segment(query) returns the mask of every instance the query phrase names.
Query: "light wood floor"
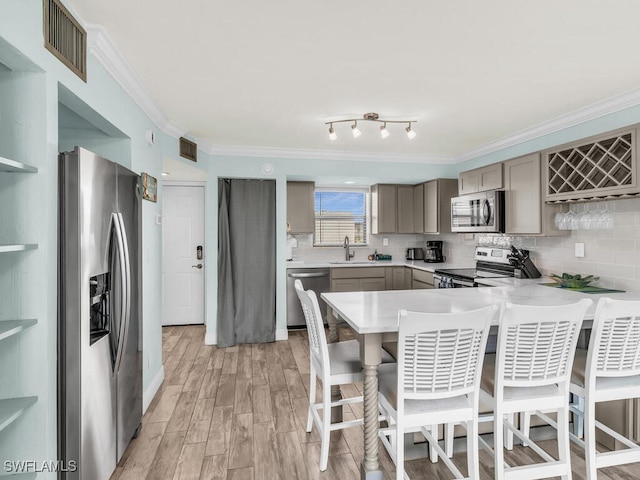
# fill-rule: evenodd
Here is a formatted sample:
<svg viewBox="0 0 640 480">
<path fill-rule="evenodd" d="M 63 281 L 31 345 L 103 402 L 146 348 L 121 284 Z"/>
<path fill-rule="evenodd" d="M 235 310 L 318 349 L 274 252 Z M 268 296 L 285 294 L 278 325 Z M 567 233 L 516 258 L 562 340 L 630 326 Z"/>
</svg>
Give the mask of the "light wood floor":
<svg viewBox="0 0 640 480">
<path fill-rule="evenodd" d="M 320 437 L 315 430 L 308 435 L 304 430 L 308 406 L 309 362 L 306 332 L 291 332 L 288 341 L 257 345 L 242 345 L 222 349 L 204 345 L 204 327 L 199 326 L 163 327 L 163 360 L 166 379 L 143 418 L 141 433 L 131 443 L 113 475 L 111 480 L 172 479 L 258 480 L 328 479 L 359 480 L 363 449 L 363 435 L 361 426 L 332 433 L 328 470 L 319 472 Z M 406 461 L 405 468 L 412 479 L 443 479 L 452 477 L 442 462 L 433 464 L 426 460 Z M 639 479 L 640 464 L 599 470 L 599 479 Z M 518 446 L 506 457 L 522 464 L 539 461 L 530 449 Z M 575 446 L 572 456 L 574 479 L 584 479 L 584 459 L 581 451 Z M 394 479 L 395 466 L 380 443 L 381 463 L 387 480 Z M 488 480 L 493 478 L 492 457 L 481 451 L 481 477 Z M 347 396 L 357 396 L 362 385 L 352 385 L 342 391 Z M 465 472 L 465 453 L 454 455 L 454 462 Z M 362 415 L 361 404 L 355 404 L 344 416 Z M 548 441 L 539 443 L 555 455 L 555 442 Z"/>
</svg>

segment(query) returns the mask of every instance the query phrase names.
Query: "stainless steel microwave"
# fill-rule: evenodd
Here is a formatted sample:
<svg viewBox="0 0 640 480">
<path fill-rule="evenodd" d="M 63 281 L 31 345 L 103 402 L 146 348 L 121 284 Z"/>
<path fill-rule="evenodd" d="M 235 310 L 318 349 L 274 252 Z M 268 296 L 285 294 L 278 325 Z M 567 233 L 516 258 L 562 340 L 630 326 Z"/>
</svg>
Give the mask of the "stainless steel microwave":
<svg viewBox="0 0 640 480">
<path fill-rule="evenodd" d="M 503 233 L 505 228 L 504 211 L 504 207 L 505 191 L 487 191 L 485 192 L 475 193 L 452 198 L 451 201 L 451 220 L 452 232 L 467 233 L 484 232 Z"/>
</svg>

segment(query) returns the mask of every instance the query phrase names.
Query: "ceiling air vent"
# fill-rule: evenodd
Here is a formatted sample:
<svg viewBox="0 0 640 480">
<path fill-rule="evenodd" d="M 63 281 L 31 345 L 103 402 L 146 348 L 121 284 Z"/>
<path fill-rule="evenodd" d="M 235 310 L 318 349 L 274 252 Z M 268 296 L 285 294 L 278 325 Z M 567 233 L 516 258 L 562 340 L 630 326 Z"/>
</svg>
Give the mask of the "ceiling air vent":
<svg viewBox="0 0 640 480">
<path fill-rule="evenodd" d="M 82 79 L 86 82 L 87 37 L 86 32 L 79 23 L 62 4 L 59 0 L 44 0 L 44 27 L 45 47 L 55 56 Z"/>
<path fill-rule="evenodd" d="M 179 140 L 180 144 L 180 156 L 181 156 L 192 161 L 197 162 L 197 144 L 188 140 L 181 136 Z"/>
</svg>

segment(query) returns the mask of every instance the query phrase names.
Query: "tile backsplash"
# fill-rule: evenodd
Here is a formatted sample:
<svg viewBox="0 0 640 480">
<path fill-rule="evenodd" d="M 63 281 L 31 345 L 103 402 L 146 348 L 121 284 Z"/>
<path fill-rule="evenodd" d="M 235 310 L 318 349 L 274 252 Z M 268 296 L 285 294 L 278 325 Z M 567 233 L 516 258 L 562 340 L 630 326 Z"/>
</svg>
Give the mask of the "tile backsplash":
<svg viewBox="0 0 640 480">
<path fill-rule="evenodd" d="M 543 274 L 568 272 L 569 273 L 591 274 L 601 277 L 595 285 L 640 293 L 640 198 L 609 201 L 605 205 L 614 215 L 614 228 L 609 230 L 575 230 L 565 237 L 510 237 L 513 244 L 518 247 L 528 249 L 534 263 Z M 355 252 L 354 261 L 363 261 L 376 250 L 380 253 L 392 255 L 394 260 L 404 260 L 407 247 L 425 246 L 425 240 L 444 240 L 443 252 L 449 262 L 457 264 L 473 264 L 474 246 L 488 235 L 474 234 L 454 234 L 432 235 L 410 234 L 387 234 L 383 235 L 371 235 L 368 247 L 351 247 Z M 293 260 L 318 261 L 340 261 L 345 259 L 344 247 L 313 247 L 313 235 L 295 235 L 299 247 L 293 249 Z M 576 243 L 584 243 L 585 256 L 581 258 L 575 257 L 574 248 Z M 389 246 L 383 246 L 383 238 L 389 239 Z M 591 202 L 590 206 L 595 209 L 596 204 Z M 598 203 L 598 208 L 602 208 L 602 204 Z"/>
<path fill-rule="evenodd" d="M 531 250 L 531 258 L 543 274 L 566 272 L 576 274 L 591 274 L 601 277 L 595 285 L 629 291 L 640 292 L 640 198 L 609 201 L 605 205 L 613 213 L 614 227 L 609 230 L 575 230 L 565 237 L 517 237 L 514 242 L 517 246 Z M 584 257 L 579 258 L 574 255 L 576 243 L 584 243 Z M 596 204 L 590 203 L 591 208 L 595 210 Z M 598 208 L 602 208 L 602 204 L 598 203 Z"/>
<path fill-rule="evenodd" d="M 379 235 L 370 235 L 370 244 L 365 247 L 351 246 L 350 250 L 356 252 L 351 261 L 363 261 L 377 250 L 378 253 L 392 255 L 393 260 L 405 261 L 406 249 L 410 247 L 425 247 L 425 240 L 443 240 L 443 254 L 449 260 L 459 263 L 466 263 L 470 265 L 474 263 L 473 257 L 476 241 L 472 235 L 467 236 L 455 234 L 437 235 L 409 234 L 383 234 Z M 293 259 L 309 261 L 341 261 L 345 259 L 345 249 L 341 247 L 313 247 L 313 234 L 295 235 L 299 247 L 293 249 Z M 388 246 L 383 245 L 384 238 L 388 238 Z"/>
</svg>

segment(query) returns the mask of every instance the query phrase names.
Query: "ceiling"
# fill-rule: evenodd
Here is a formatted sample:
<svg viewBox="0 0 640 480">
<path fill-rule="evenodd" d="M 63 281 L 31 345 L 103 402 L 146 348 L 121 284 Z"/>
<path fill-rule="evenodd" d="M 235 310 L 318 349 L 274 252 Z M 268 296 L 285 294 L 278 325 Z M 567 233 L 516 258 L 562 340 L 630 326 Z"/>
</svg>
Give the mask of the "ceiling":
<svg viewBox="0 0 640 480">
<path fill-rule="evenodd" d="M 83 22 L 102 26 L 127 64 L 143 84 L 159 110 L 173 124 L 194 138 L 213 146 L 312 150 L 422 156 L 459 156 L 516 133 L 640 87 L 640 63 L 638 59 L 640 2 L 629 0 L 606 2 L 599 0 L 480 1 L 404 0 L 400 2 L 376 0 L 290 0 L 226 2 L 211 0 L 113 0 L 106 2 L 67 0 Z M 405 125 L 388 125 L 391 136 L 383 140 L 378 133 L 379 124 L 359 123 L 363 135 L 354 140 L 348 124 L 334 124 L 338 139 L 330 142 L 324 122 L 361 116 L 368 111 L 389 119 L 414 119 L 417 138 L 409 141 L 404 132 Z"/>
</svg>

